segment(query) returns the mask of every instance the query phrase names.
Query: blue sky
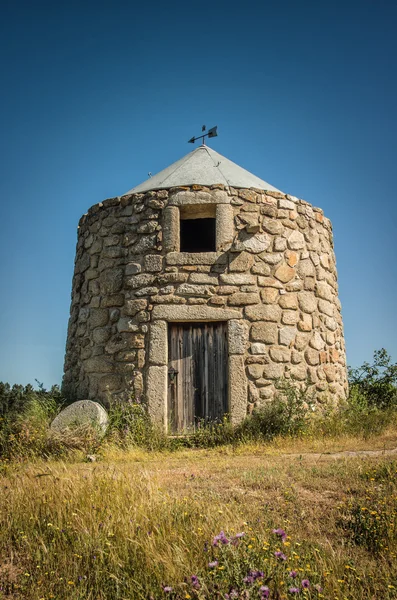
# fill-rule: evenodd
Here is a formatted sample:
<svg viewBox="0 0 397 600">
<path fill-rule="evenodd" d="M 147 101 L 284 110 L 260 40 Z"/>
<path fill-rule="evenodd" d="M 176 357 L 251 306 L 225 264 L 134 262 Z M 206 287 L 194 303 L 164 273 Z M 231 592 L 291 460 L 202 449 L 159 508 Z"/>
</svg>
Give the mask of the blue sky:
<svg viewBox="0 0 397 600">
<path fill-rule="evenodd" d="M 78 219 L 94 203 L 123 193 L 192 150 L 186 140 L 200 132 L 201 124 L 218 125 L 219 137 L 212 141 L 211 147 L 277 187 L 322 208 L 333 224 L 349 365 L 356 366 L 371 358 L 374 350 L 384 346 L 397 361 L 397 210 L 396 206 L 397 106 L 397 3 L 385 0 L 352 0 L 328 2 L 262 1 L 139 2 L 109 1 L 28 2 L 5 0 L 0 4 L 0 62 L 2 89 L 0 96 L 0 213 L 0 380 L 26 384 L 36 378 L 47 386 L 61 382 Z"/>
</svg>

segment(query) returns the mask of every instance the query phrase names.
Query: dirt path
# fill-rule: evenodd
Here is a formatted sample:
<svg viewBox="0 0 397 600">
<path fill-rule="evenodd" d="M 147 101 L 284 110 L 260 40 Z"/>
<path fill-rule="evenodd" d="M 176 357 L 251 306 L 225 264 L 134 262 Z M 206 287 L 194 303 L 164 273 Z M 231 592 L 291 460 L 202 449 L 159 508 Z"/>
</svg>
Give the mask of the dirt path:
<svg viewBox="0 0 397 600">
<path fill-rule="evenodd" d="M 280 454 L 280 456 L 285 457 L 298 458 L 302 457 L 319 458 L 332 458 L 337 459 L 347 457 L 372 457 L 392 455 L 397 455 L 397 448 L 392 449 L 374 450 L 349 451 L 329 452 L 316 453 L 314 452 L 298 453 L 288 453 Z"/>
</svg>

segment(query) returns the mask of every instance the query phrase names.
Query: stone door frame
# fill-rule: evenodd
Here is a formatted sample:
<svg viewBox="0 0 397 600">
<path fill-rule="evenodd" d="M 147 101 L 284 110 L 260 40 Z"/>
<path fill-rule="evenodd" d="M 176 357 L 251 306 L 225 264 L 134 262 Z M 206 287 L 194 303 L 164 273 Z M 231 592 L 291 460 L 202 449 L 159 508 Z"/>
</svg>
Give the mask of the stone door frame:
<svg viewBox="0 0 397 600">
<path fill-rule="evenodd" d="M 150 418 L 167 433 L 168 427 L 167 401 L 168 393 L 168 322 L 215 322 L 220 321 L 227 322 L 228 342 L 228 401 L 231 423 L 236 424 L 242 421 L 247 413 L 247 380 L 244 362 L 244 354 L 248 345 L 248 327 L 239 310 L 214 308 L 206 306 L 155 306 L 152 312 L 152 320 L 149 331 L 149 341 L 148 364 L 146 383 L 146 397 Z"/>
</svg>

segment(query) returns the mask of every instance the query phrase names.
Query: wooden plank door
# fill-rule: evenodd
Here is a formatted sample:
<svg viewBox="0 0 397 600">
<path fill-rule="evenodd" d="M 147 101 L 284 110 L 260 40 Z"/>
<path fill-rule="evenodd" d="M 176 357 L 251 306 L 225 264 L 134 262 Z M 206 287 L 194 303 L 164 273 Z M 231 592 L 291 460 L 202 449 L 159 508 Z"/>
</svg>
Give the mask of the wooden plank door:
<svg viewBox="0 0 397 600">
<path fill-rule="evenodd" d="M 169 428 L 172 433 L 180 433 L 196 427 L 200 424 L 210 422 L 219 421 L 228 410 L 228 367 L 227 324 L 222 322 L 202 323 L 192 323 L 170 323 L 168 332 L 169 356 L 168 399 Z"/>
</svg>

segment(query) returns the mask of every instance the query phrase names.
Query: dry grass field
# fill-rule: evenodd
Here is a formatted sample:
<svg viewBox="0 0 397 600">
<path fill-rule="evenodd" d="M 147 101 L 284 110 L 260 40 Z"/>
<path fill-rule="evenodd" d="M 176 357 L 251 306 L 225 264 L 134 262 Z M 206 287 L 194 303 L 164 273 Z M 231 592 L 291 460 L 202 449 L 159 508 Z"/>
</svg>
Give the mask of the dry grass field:
<svg viewBox="0 0 397 600">
<path fill-rule="evenodd" d="M 108 446 L 93 464 L 80 460 L 1 463 L 0 490 L 0 598 L 38 600 L 95 600 L 240 598 L 261 599 L 314 598 L 368 600 L 397 598 L 397 455 L 389 451 L 397 447 L 397 431 L 389 427 L 382 435 L 367 441 L 352 437 L 303 440 L 280 438 L 268 444 L 229 446 L 208 450 L 183 449 L 173 452 L 120 451 Z M 373 454 L 352 455 L 352 451 L 378 450 Z"/>
</svg>

